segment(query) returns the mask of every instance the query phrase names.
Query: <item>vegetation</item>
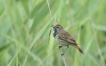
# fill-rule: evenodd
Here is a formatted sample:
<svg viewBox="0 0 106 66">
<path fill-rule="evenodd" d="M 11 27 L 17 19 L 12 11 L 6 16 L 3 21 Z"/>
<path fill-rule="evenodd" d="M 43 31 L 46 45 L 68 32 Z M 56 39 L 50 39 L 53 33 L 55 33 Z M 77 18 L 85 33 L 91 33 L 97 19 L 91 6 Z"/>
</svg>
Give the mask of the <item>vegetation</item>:
<svg viewBox="0 0 106 66">
<path fill-rule="evenodd" d="M 82 54 L 72 46 L 67 50 L 64 57 L 67 64 L 67 66 L 106 66 L 106 40 L 106 0 L 48 0 L 48 4 L 46 0 L 0 0 L 0 66 L 64 66 L 64 63 L 60 54 L 60 52 L 58 48 L 58 45 L 54 39 L 51 32 L 50 39 L 50 41 L 48 45 L 49 37 L 49 32 L 51 28 L 52 23 L 56 26 L 57 22 L 63 26 L 69 33 L 73 35 L 73 36 L 76 40 L 79 46 L 83 49 L 84 53 L 85 54 Z M 64 46 L 63 51 L 65 47 Z M 50 11 L 49 9 L 50 6 Z M 51 16 L 50 14 L 51 11 Z"/>
</svg>

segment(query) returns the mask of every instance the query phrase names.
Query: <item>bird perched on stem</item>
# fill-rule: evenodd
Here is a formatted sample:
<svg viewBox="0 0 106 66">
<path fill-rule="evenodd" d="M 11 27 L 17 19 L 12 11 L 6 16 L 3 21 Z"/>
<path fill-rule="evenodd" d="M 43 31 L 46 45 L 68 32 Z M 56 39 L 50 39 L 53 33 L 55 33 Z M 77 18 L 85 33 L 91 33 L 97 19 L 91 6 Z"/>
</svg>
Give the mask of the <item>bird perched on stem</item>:
<svg viewBox="0 0 106 66">
<path fill-rule="evenodd" d="M 57 24 L 58 25 L 52 26 L 53 28 L 53 35 L 56 40 L 60 45 L 59 44 L 59 49 L 63 47 L 61 46 L 67 46 L 66 50 L 61 54 L 63 56 L 66 51 L 69 47 L 70 45 L 75 47 L 77 49 L 83 54 L 85 54 L 83 52 L 78 46 L 74 38 L 65 30 L 64 29 L 61 25 Z"/>
</svg>

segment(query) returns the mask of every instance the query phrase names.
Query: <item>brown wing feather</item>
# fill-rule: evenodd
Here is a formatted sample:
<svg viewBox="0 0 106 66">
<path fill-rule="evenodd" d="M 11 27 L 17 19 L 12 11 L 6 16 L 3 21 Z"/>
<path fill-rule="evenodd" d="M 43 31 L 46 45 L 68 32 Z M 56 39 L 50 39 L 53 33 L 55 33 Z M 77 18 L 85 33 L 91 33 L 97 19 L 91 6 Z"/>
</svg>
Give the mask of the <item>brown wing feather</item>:
<svg viewBox="0 0 106 66">
<path fill-rule="evenodd" d="M 78 47 L 76 41 L 75 40 L 67 31 L 63 30 L 58 33 L 58 37 L 65 41 L 69 42 L 71 44 L 82 53 L 84 54 L 82 50 Z"/>
<path fill-rule="evenodd" d="M 75 40 L 67 31 L 63 30 L 64 31 L 59 32 L 58 36 L 60 36 L 58 37 L 70 43 L 71 44 L 77 44 Z"/>
</svg>

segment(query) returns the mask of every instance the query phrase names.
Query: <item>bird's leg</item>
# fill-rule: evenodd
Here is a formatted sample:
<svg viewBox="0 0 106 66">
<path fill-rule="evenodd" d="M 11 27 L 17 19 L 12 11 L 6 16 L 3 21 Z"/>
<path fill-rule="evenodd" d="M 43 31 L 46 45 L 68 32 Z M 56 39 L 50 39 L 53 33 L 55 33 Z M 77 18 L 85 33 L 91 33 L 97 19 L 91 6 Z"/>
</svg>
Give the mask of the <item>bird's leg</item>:
<svg viewBox="0 0 106 66">
<path fill-rule="evenodd" d="M 63 55 L 62 49 L 61 51 L 62 46 L 59 46 L 59 50 L 60 50 L 62 54 L 60 55 L 63 56 L 62 53 Z"/>
<path fill-rule="evenodd" d="M 59 49 L 63 48 L 61 47 L 63 46 L 59 46 Z"/>
<path fill-rule="evenodd" d="M 69 47 L 68 45 L 66 49 L 61 55 L 63 56 L 66 51 Z"/>
</svg>

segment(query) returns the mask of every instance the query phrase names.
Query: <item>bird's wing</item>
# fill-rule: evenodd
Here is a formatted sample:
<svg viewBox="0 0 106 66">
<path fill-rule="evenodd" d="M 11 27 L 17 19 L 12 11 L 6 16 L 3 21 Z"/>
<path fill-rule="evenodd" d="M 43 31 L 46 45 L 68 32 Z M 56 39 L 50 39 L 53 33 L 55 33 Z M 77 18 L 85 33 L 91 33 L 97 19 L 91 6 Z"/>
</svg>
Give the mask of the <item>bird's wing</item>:
<svg viewBox="0 0 106 66">
<path fill-rule="evenodd" d="M 68 32 L 64 30 L 65 31 L 61 31 L 58 35 L 59 38 L 70 43 L 71 44 L 77 44 L 75 40 Z"/>
</svg>

